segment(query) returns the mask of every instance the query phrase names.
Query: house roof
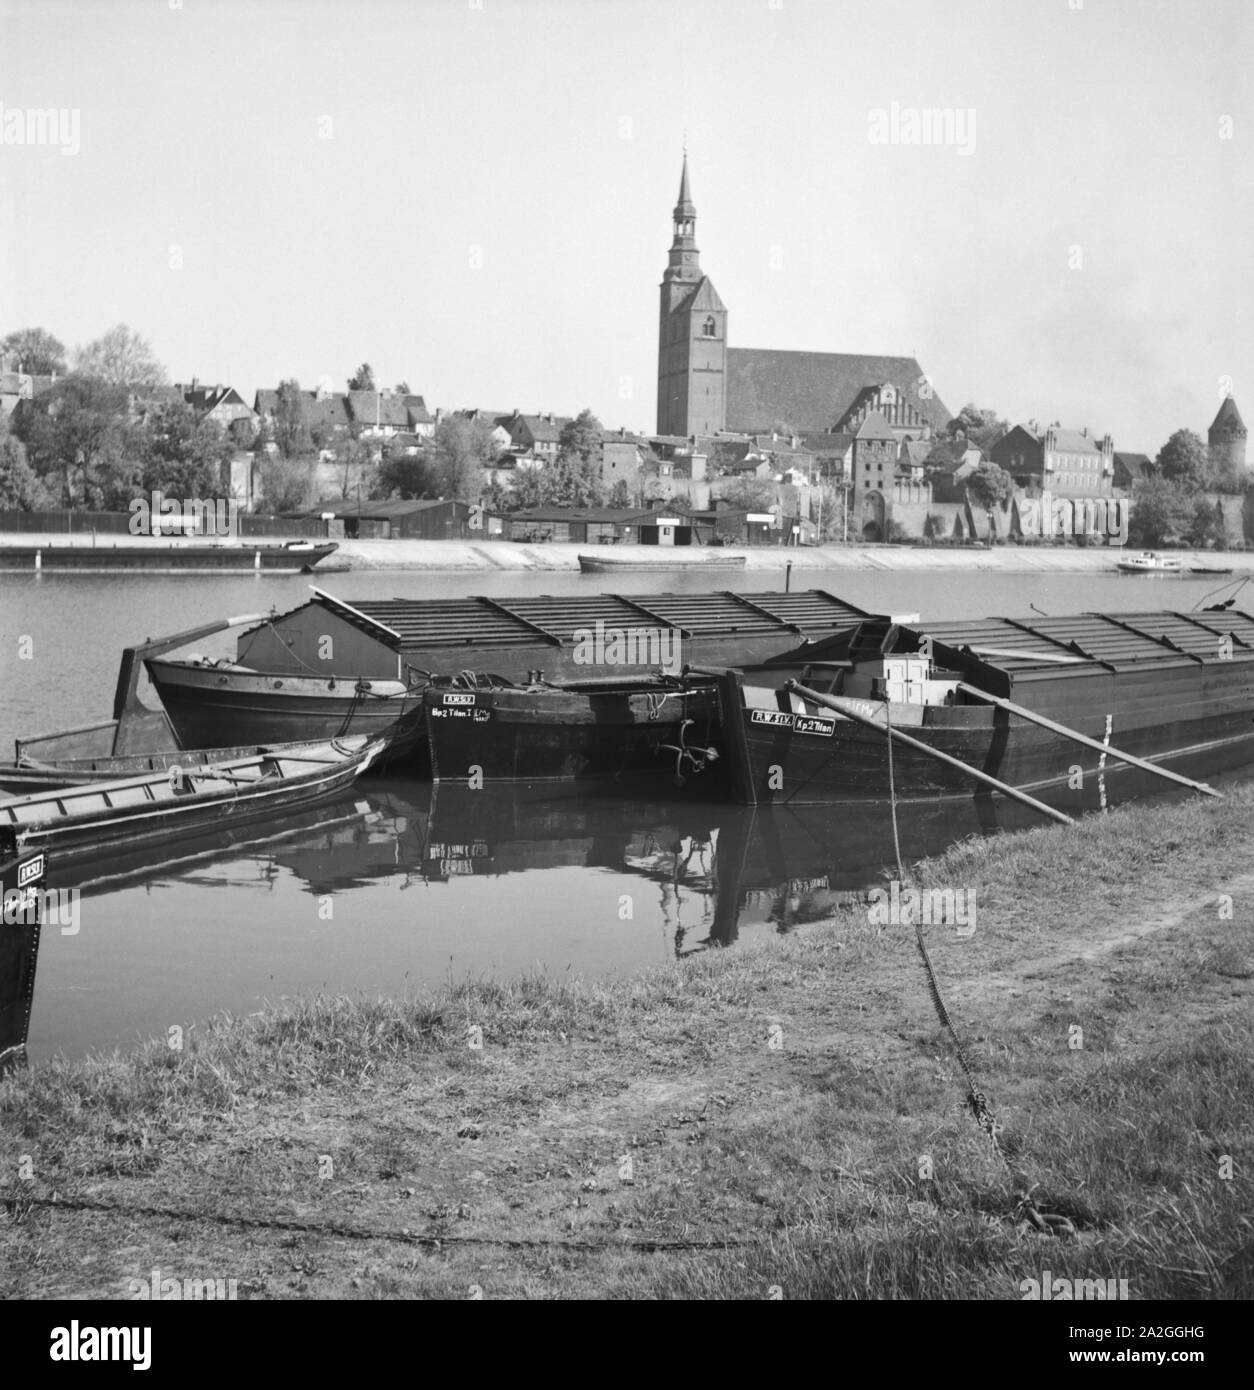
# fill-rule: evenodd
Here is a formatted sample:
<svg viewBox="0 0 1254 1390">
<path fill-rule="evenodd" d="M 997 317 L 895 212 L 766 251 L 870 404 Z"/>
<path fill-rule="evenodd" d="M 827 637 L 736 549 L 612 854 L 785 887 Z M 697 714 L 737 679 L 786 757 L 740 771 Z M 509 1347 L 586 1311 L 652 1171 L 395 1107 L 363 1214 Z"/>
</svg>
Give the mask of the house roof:
<svg viewBox="0 0 1254 1390">
<path fill-rule="evenodd" d="M 350 391 L 347 395 L 348 409 L 354 421 L 365 426 L 377 425 L 405 429 L 410 423 L 409 413 L 403 398 L 376 391 Z"/>
<path fill-rule="evenodd" d="M 1091 437 L 1077 430 L 1058 427 L 1053 427 L 1054 446 L 1057 450 L 1073 453 L 1090 453 L 1097 454 L 1101 452 L 1096 441 Z"/>
<path fill-rule="evenodd" d="M 534 441 L 555 443 L 559 442 L 562 430 L 569 421 L 569 417 L 555 417 L 551 420 L 541 416 L 520 415 L 511 419 L 512 431 L 524 428 L 529 433 Z"/>
<path fill-rule="evenodd" d="M 943 431 L 952 415 L 934 392 L 925 398 L 919 392 L 930 387 L 918 361 L 912 357 L 888 357 L 871 355 L 729 348 L 727 352 L 727 428 L 759 433 L 782 421 L 801 432 L 824 432 L 847 413 L 864 387 L 891 382 L 936 430 Z"/>
<path fill-rule="evenodd" d="M 933 444 L 932 440 L 905 440 L 903 447 L 904 460 L 912 466 L 919 466 L 923 464 L 932 452 Z"/>
<path fill-rule="evenodd" d="M 870 411 L 865 416 L 855 433 L 855 438 L 861 440 L 895 440 L 896 437 L 888 423 L 878 411 Z"/>
<path fill-rule="evenodd" d="M 837 456 L 843 457 L 848 451 L 854 439 L 854 435 L 844 432 L 810 432 L 799 436 L 808 450 L 818 457 Z"/>
<path fill-rule="evenodd" d="M 435 508 L 447 508 L 468 507 L 468 504 L 449 499 L 410 499 L 406 500 L 380 500 L 363 502 L 359 507 L 355 504 L 339 503 L 335 509 L 328 507 L 319 510 L 334 510 L 337 518 L 362 518 L 368 520 L 394 520 Z"/>
</svg>

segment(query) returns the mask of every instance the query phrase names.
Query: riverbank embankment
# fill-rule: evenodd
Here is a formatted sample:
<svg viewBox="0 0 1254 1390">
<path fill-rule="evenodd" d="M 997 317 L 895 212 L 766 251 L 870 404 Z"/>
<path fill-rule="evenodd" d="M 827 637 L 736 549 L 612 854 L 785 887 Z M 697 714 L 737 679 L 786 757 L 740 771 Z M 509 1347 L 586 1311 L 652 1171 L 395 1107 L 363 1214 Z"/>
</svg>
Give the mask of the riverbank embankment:
<svg viewBox="0 0 1254 1390">
<path fill-rule="evenodd" d="M 661 554 L 678 569 L 699 568 L 708 556 L 744 555 L 746 572 L 778 572 L 790 565 L 797 571 L 984 572 L 1057 574 L 1070 573 L 1113 573 L 1121 552 L 1117 547 L 1025 546 L 966 547 L 875 545 L 830 545 L 810 547 L 754 546 L 715 550 L 682 548 L 664 553 L 655 547 L 602 547 L 556 542 L 529 544 L 502 541 L 340 539 L 337 552 L 315 572 L 333 573 L 336 565 L 348 564 L 355 570 L 578 572 L 580 553 L 610 554 L 630 579 L 629 563 L 656 564 Z M 1185 568 L 1232 569 L 1234 580 L 1254 572 L 1254 552 L 1169 552 L 1180 557 Z M 76 534 L 52 536 L 16 534 L 0 536 L 0 545 L 110 546 L 119 538 Z M 184 546 L 197 541 L 141 537 L 120 538 L 127 545 Z M 718 569 L 713 572 L 717 587 L 736 587 L 738 571 Z M 618 576 L 612 573 L 593 576 L 604 586 L 611 586 Z M 250 539 L 257 544 L 284 543 L 259 537 Z"/>
<path fill-rule="evenodd" d="M 1217 801 L 1132 806 L 1082 824 L 964 843 L 914 871 L 917 885 L 965 893 L 976 929 L 928 928 L 929 949 L 952 1017 L 997 1119 L 1009 1172 L 966 1109 L 966 1083 L 927 993 L 912 929 L 855 907 L 757 945 L 704 953 L 626 979 L 598 982 L 536 976 L 502 985 L 470 981 L 406 999 L 301 1001 L 174 1034 L 134 1052 L 42 1066 L 0 1084 L 0 1297 L 130 1296 L 139 1279 L 235 1279 L 239 1297 L 705 1297 L 1022 1299 L 1040 1278 L 1113 1280 L 1127 1298 L 1247 1298 L 1254 1294 L 1254 875 L 1254 789 Z M 1041 1234 L 1015 1202 L 1027 1190 L 1062 1235 Z"/>
</svg>

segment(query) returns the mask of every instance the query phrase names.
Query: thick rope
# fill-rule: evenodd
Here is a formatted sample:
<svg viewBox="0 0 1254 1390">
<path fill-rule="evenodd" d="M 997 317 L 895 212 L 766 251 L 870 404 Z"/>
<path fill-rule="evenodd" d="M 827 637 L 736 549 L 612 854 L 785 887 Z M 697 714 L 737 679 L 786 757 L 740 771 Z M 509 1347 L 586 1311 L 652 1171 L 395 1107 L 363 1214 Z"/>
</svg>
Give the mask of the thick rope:
<svg viewBox="0 0 1254 1390">
<path fill-rule="evenodd" d="M 978 1085 L 955 1026 L 945 1003 L 923 934 L 922 911 L 915 913 L 915 934 L 917 947 L 925 970 L 929 992 L 938 1019 L 951 1038 L 955 1054 L 967 1084 L 967 1105 L 980 1128 L 984 1131 L 996 1155 L 1002 1162 L 1016 1192 L 1016 1214 L 1025 1218 L 1040 1232 L 1053 1235 L 1075 1233 L 1073 1225 L 1066 1217 L 1040 1213 L 1030 1199 L 1032 1191 L 1022 1192 L 1022 1181 L 1001 1146 L 998 1138 L 999 1126 L 986 1095 Z M 886 693 L 884 701 L 886 716 L 890 805 L 894 847 L 899 882 L 904 882 L 905 876 L 899 841 L 890 701 Z"/>
</svg>

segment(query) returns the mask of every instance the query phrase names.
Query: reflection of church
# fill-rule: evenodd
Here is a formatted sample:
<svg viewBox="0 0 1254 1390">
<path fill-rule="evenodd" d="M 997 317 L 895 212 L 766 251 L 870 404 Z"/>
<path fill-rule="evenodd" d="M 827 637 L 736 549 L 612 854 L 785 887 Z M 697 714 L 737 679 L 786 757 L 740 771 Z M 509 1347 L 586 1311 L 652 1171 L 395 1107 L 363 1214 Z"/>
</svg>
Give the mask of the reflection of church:
<svg viewBox="0 0 1254 1390">
<path fill-rule="evenodd" d="M 897 459 L 905 442 L 945 431 L 951 417 L 916 358 L 729 347 L 726 309 L 710 278 L 701 270 L 695 236 L 696 207 L 692 200 L 685 154 L 668 263 L 661 285 L 658 374 L 657 434 L 691 439 L 729 433 L 756 436 L 778 432 L 803 438 L 814 447 L 813 435 L 831 436 L 833 447 L 822 452 L 845 455 L 859 515 L 867 507 L 885 520 L 884 499 L 892 495 Z"/>
</svg>

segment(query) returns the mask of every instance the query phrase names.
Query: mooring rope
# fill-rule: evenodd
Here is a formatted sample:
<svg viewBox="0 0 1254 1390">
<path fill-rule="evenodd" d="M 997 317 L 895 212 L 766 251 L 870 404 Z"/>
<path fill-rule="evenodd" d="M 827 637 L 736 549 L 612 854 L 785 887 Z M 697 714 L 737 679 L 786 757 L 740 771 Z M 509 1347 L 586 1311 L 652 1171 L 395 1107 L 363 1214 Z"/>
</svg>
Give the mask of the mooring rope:
<svg viewBox="0 0 1254 1390">
<path fill-rule="evenodd" d="M 955 1026 L 945 1003 L 923 934 L 923 914 L 919 910 L 915 914 L 915 934 L 917 947 L 924 966 L 929 991 L 938 1019 L 951 1038 L 955 1054 L 967 1084 L 967 1105 L 1004 1167 L 1016 1192 L 1015 1210 L 1041 1232 L 1052 1235 L 1075 1234 L 1073 1225 L 1066 1217 L 1050 1213 L 1042 1214 L 1030 1200 L 1032 1190 L 1022 1191 L 1023 1183 L 1000 1144 L 998 1123 L 985 1093 L 978 1085 Z M 886 692 L 884 699 L 888 749 L 888 773 L 893 841 L 899 882 L 904 882 L 905 874 L 899 841 L 890 700 Z"/>
</svg>

